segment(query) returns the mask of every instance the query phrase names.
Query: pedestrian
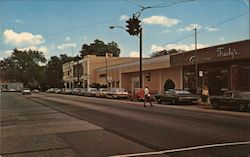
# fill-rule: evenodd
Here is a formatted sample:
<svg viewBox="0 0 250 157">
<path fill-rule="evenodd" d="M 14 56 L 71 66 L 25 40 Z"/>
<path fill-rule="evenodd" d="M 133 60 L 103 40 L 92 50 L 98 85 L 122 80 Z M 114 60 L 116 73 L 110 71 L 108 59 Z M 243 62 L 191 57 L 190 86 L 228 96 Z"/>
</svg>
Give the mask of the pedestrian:
<svg viewBox="0 0 250 157">
<path fill-rule="evenodd" d="M 150 95 L 148 86 L 147 85 L 144 89 L 144 107 L 146 107 L 146 102 L 149 101 L 150 105 L 153 106 L 152 104 Z"/>
<path fill-rule="evenodd" d="M 203 104 L 205 109 L 206 108 L 208 107 L 208 103 L 209 91 L 208 87 L 205 85 L 202 90 L 202 96 L 201 94 Z"/>
</svg>

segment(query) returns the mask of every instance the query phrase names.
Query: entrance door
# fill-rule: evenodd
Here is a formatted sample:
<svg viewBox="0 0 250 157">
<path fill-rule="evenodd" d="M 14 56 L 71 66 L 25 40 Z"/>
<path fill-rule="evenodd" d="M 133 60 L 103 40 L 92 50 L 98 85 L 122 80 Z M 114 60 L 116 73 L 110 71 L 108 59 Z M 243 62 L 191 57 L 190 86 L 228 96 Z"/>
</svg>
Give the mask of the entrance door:
<svg viewBox="0 0 250 157">
<path fill-rule="evenodd" d="M 137 77 L 133 78 L 132 79 L 132 84 L 131 91 L 134 91 L 135 88 L 139 88 L 140 86 L 139 82 L 139 78 Z"/>
</svg>

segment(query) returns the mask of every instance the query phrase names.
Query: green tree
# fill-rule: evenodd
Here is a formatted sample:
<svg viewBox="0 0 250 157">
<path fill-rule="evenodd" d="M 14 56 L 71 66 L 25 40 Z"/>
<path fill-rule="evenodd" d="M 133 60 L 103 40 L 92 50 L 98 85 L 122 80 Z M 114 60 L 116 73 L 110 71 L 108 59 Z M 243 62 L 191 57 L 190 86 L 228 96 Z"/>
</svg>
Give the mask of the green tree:
<svg viewBox="0 0 250 157">
<path fill-rule="evenodd" d="M 164 50 L 155 52 L 150 56 L 153 57 L 154 57 L 166 55 L 173 54 L 181 52 L 186 52 L 184 50 L 180 50 L 179 48 L 179 50 L 175 49 L 171 49 L 169 50 Z"/>
<path fill-rule="evenodd" d="M 175 87 L 175 83 L 172 81 L 174 80 L 168 79 L 165 81 L 164 87 L 164 91 L 167 91 L 169 89 L 174 89 Z"/>
<path fill-rule="evenodd" d="M 118 44 L 113 41 L 107 44 L 106 44 L 102 41 L 97 39 L 93 41 L 95 42 L 90 44 L 91 45 L 84 44 L 82 45 L 82 49 L 80 51 L 82 57 L 86 56 L 87 55 L 106 56 L 104 55 L 107 53 L 112 53 L 114 57 L 115 55 L 116 57 L 120 55 L 120 50 L 118 46 Z"/>
<path fill-rule="evenodd" d="M 74 60 L 79 59 L 76 57 L 70 57 L 65 54 L 61 54 L 60 57 L 56 56 L 51 56 L 47 64 L 46 69 L 47 82 L 44 88 L 48 89 L 49 88 L 56 88 L 54 87 L 60 88 L 64 87 L 63 80 L 63 74 L 62 67 L 64 63 Z"/>
<path fill-rule="evenodd" d="M 35 50 L 26 50 L 22 51 L 15 49 L 14 49 L 10 57 L 4 59 L 1 64 L 1 71 L 3 71 L 4 75 L 3 79 L 8 81 L 11 82 L 20 82 L 24 83 L 24 86 L 29 86 L 33 87 L 34 85 L 38 86 L 39 85 L 39 81 L 42 74 L 41 67 L 43 66 L 40 66 L 46 62 L 46 58 L 44 56 L 42 52 Z"/>
</svg>

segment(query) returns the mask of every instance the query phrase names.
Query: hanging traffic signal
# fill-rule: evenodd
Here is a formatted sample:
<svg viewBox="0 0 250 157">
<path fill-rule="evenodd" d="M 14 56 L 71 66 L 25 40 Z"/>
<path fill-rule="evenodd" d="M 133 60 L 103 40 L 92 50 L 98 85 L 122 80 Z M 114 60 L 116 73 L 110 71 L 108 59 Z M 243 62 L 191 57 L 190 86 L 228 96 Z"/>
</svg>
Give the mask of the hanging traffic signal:
<svg viewBox="0 0 250 157">
<path fill-rule="evenodd" d="M 133 25 L 134 35 L 139 35 L 141 31 L 141 27 L 140 23 L 141 21 L 137 18 L 133 18 Z"/>
<path fill-rule="evenodd" d="M 135 17 L 131 18 L 125 22 L 127 23 L 126 27 L 129 29 L 125 30 L 131 35 L 136 35 L 140 34 L 141 28 L 139 27 L 141 27 L 140 23 L 141 21 L 137 18 L 133 18 Z"/>
<path fill-rule="evenodd" d="M 133 20 L 131 18 L 125 22 L 128 24 L 126 25 L 127 29 L 126 31 L 131 35 L 133 35 L 134 31 L 133 33 Z"/>
</svg>

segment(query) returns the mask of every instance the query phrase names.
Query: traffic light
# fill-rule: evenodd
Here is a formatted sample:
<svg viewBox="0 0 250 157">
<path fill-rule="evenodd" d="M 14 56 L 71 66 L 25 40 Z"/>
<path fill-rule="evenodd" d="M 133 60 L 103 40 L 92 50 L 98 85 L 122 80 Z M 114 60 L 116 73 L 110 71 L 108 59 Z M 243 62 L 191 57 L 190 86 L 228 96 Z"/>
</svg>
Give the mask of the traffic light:
<svg viewBox="0 0 250 157">
<path fill-rule="evenodd" d="M 140 23 L 141 21 L 137 18 L 133 18 L 135 17 L 131 18 L 125 22 L 127 23 L 126 27 L 129 29 L 125 30 L 131 35 L 136 35 L 140 34 L 141 28 L 139 27 L 141 27 Z"/>
<path fill-rule="evenodd" d="M 134 32 L 133 29 L 134 31 L 133 26 L 133 20 L 131 18 L 125 22 L 128 24 L 126 25 L 127 29 L 126 31 L 131 35 L 133 35 Z"/>
<path fill-rule="evenodd" d="M 134 35 L 139 35 L 141 30 L 140 31 L 141 27 L 140 23 L 141 21 L 137 18 L 133 18 L 133 26 L 134 30 L 133 28 L 134 31 Z"/>
</svg>

